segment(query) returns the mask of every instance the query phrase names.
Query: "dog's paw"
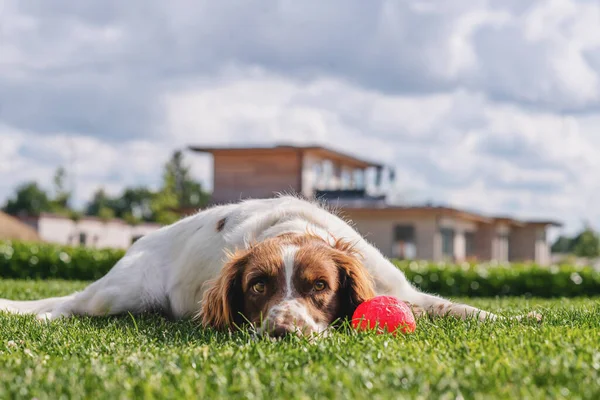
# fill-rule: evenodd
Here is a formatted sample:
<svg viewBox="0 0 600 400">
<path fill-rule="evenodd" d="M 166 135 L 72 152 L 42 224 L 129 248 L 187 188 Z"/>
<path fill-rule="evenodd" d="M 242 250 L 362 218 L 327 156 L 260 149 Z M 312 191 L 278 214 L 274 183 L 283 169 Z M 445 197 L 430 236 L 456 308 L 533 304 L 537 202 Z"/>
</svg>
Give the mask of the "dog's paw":
<svg viewBox="0 0 600 400">
<path fill-rule="evenodd" d="M 36 315 L 36 320 L 40 321 L 41 322 L 49 322 L 53 320 L 53 314 L 50 312 L 45 312 Z"/>
<path fill-rule="evenodd" d="M 542 314 L 535 312 L 529 312 L 529 313 L 525 315 L 518 316 L 515 318 L 519 321 L 523 321 L 525 320 L 534 321 L 540 323 L 541 323 L 543 319 Z"/>
<path fill-rule="evenodd" d="M 527 314 L 527 318 L 535 320 L 538 322 L 542 322 L 543 318 L 542 314 L 535 312 L 531 312 Z"/>
<path fill-rule="evenodd" d="M 45 313 L 40 313 L 36 315 L 36 319 L 41 322 L 51 322 L 57 320 L 57 319 L 67 317 L 67 314 L 62 313 L 58 312 L 43 312 Z"/>
</svg>

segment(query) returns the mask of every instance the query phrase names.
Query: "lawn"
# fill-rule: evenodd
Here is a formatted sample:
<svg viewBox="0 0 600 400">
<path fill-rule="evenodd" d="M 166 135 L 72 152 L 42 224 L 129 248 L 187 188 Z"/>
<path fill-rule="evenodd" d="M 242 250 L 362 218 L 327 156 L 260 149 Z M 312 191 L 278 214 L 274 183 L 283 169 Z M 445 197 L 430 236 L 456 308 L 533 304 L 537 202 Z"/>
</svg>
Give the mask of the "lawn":
<svg viewBox="0 0 600 400">
<path fill-rule="evenodd" d="M 0 398 L 153 398 L 247 398 L 251 399 L 386 398 L 579 398 L 600 399 L 600 309 L 598 299 L 560 299 L 550 300 L 515 298 L 475 299 L 469 303 L 509 315 L 514 315 L 533 308 L 541 310 L 545 317 L 544 324 L 480 323 L 452 320 L 419 320 L 416 334 L 397 338 L 386 335 L 359 334 L 346 330 L 312 344 L 300 339 L 289 339 L 274 343 L 263 339 L 255 340 L 243 333 L 227 335 L 204 330 L 190 321 L 170 322 L 159 316 L 151 315 L 102 318 L 77 318 L 45 325 L 29 317 L 0 315 Z M 0 280 L 0 297 L 26 299 L 65 294 L 83 287 L 83 282 L 54 281 L 38 282 Z"/>
</svg>

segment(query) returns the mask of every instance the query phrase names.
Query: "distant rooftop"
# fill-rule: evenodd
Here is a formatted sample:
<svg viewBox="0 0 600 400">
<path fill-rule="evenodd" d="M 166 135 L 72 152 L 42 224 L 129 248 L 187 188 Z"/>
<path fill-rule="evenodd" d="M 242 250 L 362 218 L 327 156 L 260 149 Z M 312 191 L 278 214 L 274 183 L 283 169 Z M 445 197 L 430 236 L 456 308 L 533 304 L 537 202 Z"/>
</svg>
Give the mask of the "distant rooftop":
<svg viewBox="0 0 600 400">
<path fill-rule="evenodd" d="M 391 212 L 395 214 L 418 215 L 433 215 L 453 217 L 480 223 L 488 224 L 501 222 L 522 227 L 528 225 L 550 226 L 555 227 L 561 227 L 562 223 L 557 221 L 549 220 L 523 220 L 502 216 L 499 217 L 487 216 L 479 212 L 466 210 L 448 206 L 426 205 L 416 205 L 404 206 L 388 204 L 382 201 L 366 201 L 362 202 L 358 201 L 344 201 L 343 198 L 338 200 L 337 205 L 334 201 L 332 203 L 344 209 L 352 210 L 355 212 L 365 212 L 371 215 L 378 213 L 387 213 Z"/>
<path fill-rule="evenodd" d="M 367 160 L 351 155 L 327 148 L 328 147 L 313 145 L 301 146 L 280 144 L 282 145 L 270 146 L 232 147 L 231 146 L 215 147 L 196 146 L 192 145 L 187 148 L 193 151 L 214 154 L 235 154 L 257 152 L 273 152 L 292 151 L 311 152 L 317 155 L 355 167 L 356 168 L 368 168 L 370 167 L 383 168 L 383 164 Z"/>
</svg>

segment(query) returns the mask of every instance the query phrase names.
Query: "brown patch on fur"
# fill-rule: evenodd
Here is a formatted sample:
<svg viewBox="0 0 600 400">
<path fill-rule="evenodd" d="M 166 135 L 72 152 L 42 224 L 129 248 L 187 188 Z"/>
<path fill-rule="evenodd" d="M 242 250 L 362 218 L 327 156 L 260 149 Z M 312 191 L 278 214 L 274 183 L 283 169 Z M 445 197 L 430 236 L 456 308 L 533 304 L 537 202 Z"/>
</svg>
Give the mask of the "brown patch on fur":
<svg viewBox="0 0 600 400">
<path fill-rule="evenodd" d="M 224 228 L 227 221 L 227 218 L 225 217 L 221 219 L 217 222 L 216 228 L 218 232 L 221 232 Z"/>
<path fill-rule="evenodd" d="M 199 316 L 204 326 L 210 326 L 219 330 L 234 326 L 239 320 L 238 314 L 242 300 L 239 295 L 240 289 L 240 275 L 245 266 L 248 262 L 249 256 L 249 252 L 238 252 L 233 254 L 230 260 L 223 268 L 218 278 L 212 282 L 212 286 L 204 293 L 202 301 L 202 307 Z"/>
<path fill-rule="evenodd" d="M 328 325 L 338 319 L 349 317 L 360 303 L 375 296 L 373 283 L 365 268 L 361 264 L 352 244 L 341 240 L 335 240 L 333 244 L 315 235 L 286 234 L 251 245 L 248 249 L 233 254 L 212 287 L 204 295 L 201 314 L 203 324 L 212 326 L 218 329 L 232 328 L 246 321 L 257 325 L 266 317 L 270 309 L 280 303 L 286 294 L 285 270 L 282 255 L 283 247 L 291 245 L 299 248 L 295 256 L 294 272 L 292 276 L 293 298 L 304 306 L 315 322 Z M 252 287 L 259 281 L 264 283 L 265 291 L 258 294 Z M 324 281 L 325 289 L 317 291 L 314 284 L 318 281 Z"/>
<path fill-rule="evenodd" d="M 308 312 L 316 322 L 329 324 L 337 318 L 343 301 L 340 291 L 340 274 L 338 268 L 333 259 L 334 250 L 323 241 L 312 240 L 301 246 L 296 254 L 294 273 L 292 277 L 293 284 L 300 295 L 299 301 L 307 308 Z M 317 281 L 325 282 L 325 289 L 317 292 L 314 287 Z"/>
</svg>

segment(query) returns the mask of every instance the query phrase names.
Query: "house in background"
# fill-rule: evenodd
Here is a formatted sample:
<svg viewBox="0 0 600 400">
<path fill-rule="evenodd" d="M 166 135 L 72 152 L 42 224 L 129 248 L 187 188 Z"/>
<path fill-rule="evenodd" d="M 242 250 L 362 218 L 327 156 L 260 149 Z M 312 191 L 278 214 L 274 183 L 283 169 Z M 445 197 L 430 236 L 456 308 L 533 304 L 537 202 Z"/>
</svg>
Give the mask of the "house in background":
<svg viewBox="0 0 600 400">
<path fill-rule="evenodd" d="M 36 230 L 30 226 L 25 224 L 15 217 L 0 211 L 0 240 L 9 240 L 32 241 L 42 241 Z"/>
<path fill-rule="evenodd" d="M 160 224 L 150 223 L 141 223 L 137 225 L 131 225 L 120 219 L 112 219 L 104 220 L 98 217 L 84 216 L 76 220 L 65 216 L 48 213 L 42 213 L 37 216 L 24 216 L 19 218 L 22 222 L 32 228 L 43 241 L 67 245 L 78 245 L 99 248 L 117 248 L 126 249 L 139 238 L 160 228 Z"/>
<path fill-rule="evenodd" d="M 522 221 L 507 217 L 492 217 L 450 207 L 422 206 L 405 207 L 389 204 L 383 190 L 380 176 L 385 166 L 319 146 L 287 146 L 232 148 L 228 147 L 206 147 L 190 146 L 191 151 L 212 154 L 214 166 L 214 181 L 213 202 L 218 204 L 235 202 L 245 198 L 270 198 L 281 192 L 298 193 L 309 199 L 320 199 L 340 210 L 342 215 L 353 222 L 355 228 L 388 257 L 460 262 L 470 260 L 507 262 L 530 261 L 545 265 L 551 262 L 549 245 L 546 238 L 547 229 L 561 224 L 551 221 Z"/>
</svg>

